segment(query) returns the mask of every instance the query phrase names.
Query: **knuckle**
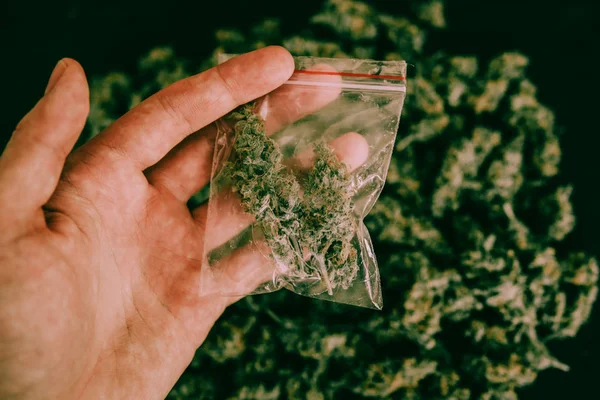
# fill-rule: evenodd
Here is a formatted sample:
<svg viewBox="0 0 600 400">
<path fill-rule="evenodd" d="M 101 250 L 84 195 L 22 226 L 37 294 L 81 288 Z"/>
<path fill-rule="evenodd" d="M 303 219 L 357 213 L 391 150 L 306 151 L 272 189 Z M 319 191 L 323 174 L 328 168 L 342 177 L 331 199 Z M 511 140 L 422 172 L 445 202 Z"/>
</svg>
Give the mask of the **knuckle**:
<svg viewBox="0 0 600 400">
<path fill-rule="evenodd" d="M 156 97 L 157 105 L 167 114 L 169 118 L 174 120 L 183 125 L 189 130 L 193 130 L 193 125 L 190 117 L 186 115 L 176 103 L 174 96 L 168 93 L 160 94 Z"/>
<path fill-rule="evenodd" d="M 229 77 L 223 70 L 223 66 L 218 64 L 215 68 L 215 73 L 230 97 L 235 104 L 241 104 L 242 102 L 237 95 L 238 91 L 238 85 L 235 78 Z"/>
</svg>

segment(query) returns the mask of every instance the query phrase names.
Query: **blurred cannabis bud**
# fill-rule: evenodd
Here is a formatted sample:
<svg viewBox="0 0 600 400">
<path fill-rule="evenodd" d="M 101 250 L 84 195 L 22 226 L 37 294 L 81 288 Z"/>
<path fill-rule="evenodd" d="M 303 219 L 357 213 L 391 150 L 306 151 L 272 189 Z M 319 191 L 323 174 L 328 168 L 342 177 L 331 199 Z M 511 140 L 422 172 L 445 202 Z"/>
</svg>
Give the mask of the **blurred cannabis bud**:
<svg viewBox="0 0 600 400">
<path fill-rule="evenodd" d="M 224 165 L 221 175 L 232 182 L 233 189 L 240 197 L 243 209 L 254 216 L 278 266 L 282 283 L 305 284 L 312 281 L 315 285 L 320 281 L 331 296 L 336 287 L 347 289 L 352 285 L 358 273 L 357 252 L 352 243 L 356 230 L 353 214 L 351 179 L 346 167 L 335 155 L 332 149 L 322 141 L 317 141 L 314 146 L 315 161 L 303 180 L 292 169 L 284 165 L 284 156 L 276 142 L 267 136 L 263 119 L 259 116 L 256 101 L 237 108 L 226 118 L 233 123 L 233 136 L 232 155 Z"/>
<path fill-rule="evenodd" d="M 433 399 L 517 399 L 516 389 L 532 383 L 540 371 L 549 368 L 568 369 L 548 352 L 547 342 L 574 336 L 589 316 L 597 294 L 598 266 L 595 260 L 581 253 L 567 254 L 561 242 L 574 226 L 570 186 L 556 186 L 561 153 L 552 112 L 537 101 L 535 86 L 525 76 L 527 57 L 508 52 L 483 65 L 474 57 L 423 53 L 426 35 L 445 26 L 442 1 L 407 2 L 402 17 L 381 14 L 366 4 L 350 0 L 329 0 L 319 14 L 313 17 L 305 34 L 281 38 L 278 20 L 266 20 L 247 33 L 230 30 L 217 31 L 220 47 L 202 69 L 215 63 L 217 52 L 239 53 L 270 44 L 283 44 L 296 55 L 397 59 L 405 59 L 414 64 L 394 156 L 385 189 L 367 221 L 374 240 L 381 270 L 385 304 L 383 313 L 307 299 L 281 291 L 265 296 L 250 297 L 228 311 L 169 397 L 176 399 L 357 399 L 364 398 Z M 186 70 L 168 49 L 156 49 L 141 62 L 139 76 L 110 75 L 95 83 L 92 95 L 94 103 L 89 123 L 93 134 L 145 96 L 168 83 L 196 71 Z"/>
</svg>

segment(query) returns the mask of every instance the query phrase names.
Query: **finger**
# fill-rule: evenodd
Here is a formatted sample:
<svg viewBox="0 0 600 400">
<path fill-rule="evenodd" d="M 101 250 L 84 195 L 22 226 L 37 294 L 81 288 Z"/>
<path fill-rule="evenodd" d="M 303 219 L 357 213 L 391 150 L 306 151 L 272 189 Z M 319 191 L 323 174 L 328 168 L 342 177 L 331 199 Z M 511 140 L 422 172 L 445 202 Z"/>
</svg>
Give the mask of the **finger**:
<svg viewBox="0 0 600 400">
<path fill-rule="evenodd" d="M 286 81 L 293 74 L 294 62 L 288 51 L 280 47 L 272 46 L 236 57 L 205 72 L 177 82 L 150 97 L 126 114 L 89 143 L 90 150 L 116 152 L 131 160 L 142 171 L 157 162 L 186 137 L 211 123 L 240 105 L 271 92 Z"/>
<path fill-rule="evenodd" d="M 205 251 L 210 251 L 229 241 L 254 222 L 254 217 L 248 213 L 244 212 L 238 194 L 226 189 L 219 192 L 211 202 L 200 206 L 193 211 L 194 217 L 198 223 L 202 225 L 207 233 L 205 240 Z M 338 158 L 345 163 L 350 173 L 360 167 L 367 159 L 369 151 L 368 143 L 362 135 L 354 132 L 350 132 L 333 140 L 329 144 Z M 311 149 L 298 155 L 292 163 L 301 166 L 308 166 L 314 159 L 314 154 Z M 209 206 L 210 208 L 210 219 L 208 218 Z"/>
<path fill-rule="evenodd" d="M 331 83 L 331 86 L 284 85 L 272 93 L 268 97 L 268 110 L 265 120 L 265 127 L 267 132 L 271 134 L 276 132 L 285 126 L 317 111 L 338 98 L 341 91 L 340 86 L 335 84 L 341 83 L 341 76 L 337 75 L 311 75 L 311 82 L 324 83 Z M 336 72 L 334 68 L 327 64 L 318 64 L 308 69 L 309 71 Z"/>
<path fill-rule="evenodd" d="M 269 256 L 270 250 L 268 246 L 263 240 L 253 242 L 248 245 L 236 250 L 210 267 L 214 281 L 214 286 L 218 291 L 221 296 L 227 297 L 227 304 L 229 305 L 256 290 L 260 285 L 270 281 L 275 277 L 276 268 L 274 260 Z"/>
<path fill-rule="evenodd" d="M 42 216 L 41 207 L 49 200 L 57 185 L 66 158 L 74 145 L 84 126 L 89 110 L 89 93 L 85 74 L 81 66 L 74 60 L 66 58 L 60 61 L 53 72 L 45 95 L 19 123 L 0 160 L 0 212 L 12 218 L 27 219 L 34 215 Z"/>
<path fill-rule="evenodd" d="M 145 171 L 148 182 L 158 189 L 170 193 L 181 202 L 185 203 L 196 193 L 209 182 L 212 167 L 214 146 L 217 130 L 214 124 L 211 125 L 189 136 L 177 146 L 158 163 Z"/>
<path fill-rule="evenodd" d="M 182 142 L 157 164 L 147 171 L 147 178 L 152 185 L 166 189 L 182 202 L 186 201 L 209 182 L 211 171 L 216 127 L 212 124 L 205 129 L 191 135 Z M 322 108 L 337 98 L 340 92 L 340 88 L 335 86 L 329 87 L 312 87 L 292 85 L 283 85 L 268 95 L 265 127 L 267 134 L 271 134 L 291 123 Z M 323 81 L 336 82 L 341 80 L 340 76 L 322 75 L 315 75 L 313 81 Z M 310 69 L 316 71 L 332 71 L 333 68 L 325 64 L 319 64 Z"/>
<path fill-rule="evenodd" d="M 368 144 L 363 136 L 355 132 L 349 132 L 331 141 L 329 144 L 336 155 L 346 166 L 349 172 L 352 172 L 361 166 L 367 159 L 369 150 Z M 308 170 L 314 165 L 315 159 L 315 154 L 312 147 L 287 161 L 286 163 L 290 168 L 300 170 Z"/>
</svg>

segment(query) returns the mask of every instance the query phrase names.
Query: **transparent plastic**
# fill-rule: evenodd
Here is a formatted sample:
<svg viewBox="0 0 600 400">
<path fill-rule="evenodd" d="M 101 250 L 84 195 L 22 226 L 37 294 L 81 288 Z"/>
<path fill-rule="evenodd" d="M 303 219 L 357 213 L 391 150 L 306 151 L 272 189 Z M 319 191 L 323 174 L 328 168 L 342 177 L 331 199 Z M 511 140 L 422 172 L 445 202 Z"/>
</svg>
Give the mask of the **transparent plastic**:
<svg viewBox="0 0 600 400">
<path fill-rule="evenodd" d="M 397 132 L 406 91 L 406 63 L 402 61 L 385 61 L 295 57 L 296 71 L 284 85 L 264 97 L 242 107 L 218 121 L 206 224 L 207 229 L 204 266 L 214 281 L 200 290 L 213 290 L 216 284 L 221 295 L 237 297 L 286 289 L 304 296 L 377 309 L 382 307 L 380 279 L 376 257 L 368 231 L 363 221 L 378 198 L 385 182 Z M 219 62 L 224 62 L 235 55 L 223 55 Z"/>
</svg>

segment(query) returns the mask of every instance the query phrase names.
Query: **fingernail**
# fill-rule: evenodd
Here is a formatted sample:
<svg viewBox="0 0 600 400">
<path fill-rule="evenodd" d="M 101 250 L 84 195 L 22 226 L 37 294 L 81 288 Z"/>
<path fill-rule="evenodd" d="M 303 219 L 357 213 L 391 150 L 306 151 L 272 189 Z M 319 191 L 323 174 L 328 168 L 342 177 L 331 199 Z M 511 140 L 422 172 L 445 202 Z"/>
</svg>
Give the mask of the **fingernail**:
<svg viewBox="0 0 600 400">
<path fill-rule="evenodd" d="M 45 92 L 45 94 L 48 94 L 56 85 L 60 79 L 67 67 L 66 62 L 65 62 L 61 59 L 57 64 L 54 69 L 49 79 Z"/>
</svg>

